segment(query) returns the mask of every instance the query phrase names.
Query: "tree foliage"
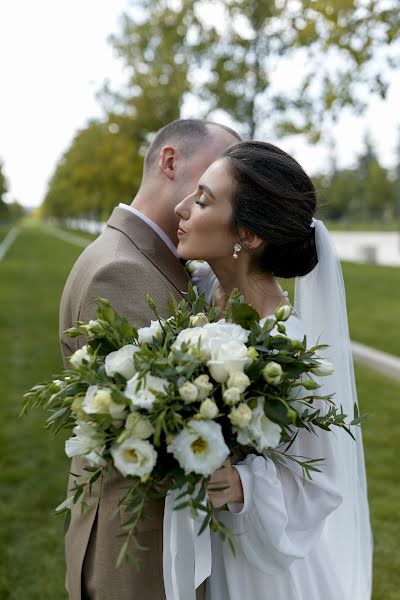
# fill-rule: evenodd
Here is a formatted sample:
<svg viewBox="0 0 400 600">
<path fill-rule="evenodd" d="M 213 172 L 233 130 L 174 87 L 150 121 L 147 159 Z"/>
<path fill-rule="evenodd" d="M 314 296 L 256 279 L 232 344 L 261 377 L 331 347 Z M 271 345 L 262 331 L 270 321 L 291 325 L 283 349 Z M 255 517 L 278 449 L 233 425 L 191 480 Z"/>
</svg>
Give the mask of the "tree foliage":
<svg viewBox="0 0 400 600">
<path fill-rule="evenodd" d="M 134 192 L 140 184 L 142 169 L 142 159 L 139 152 L 138 138 L 135 122 L 129 118 L 115 116 L 112 121 L 103 122 L 94 120 L 90 122 L 88 126 L 77 133 L 69 148 L 61 158 L 50 181 L 43 207 L 43 215 L 68 216 L 86 215 L 96 219 L 105 218 L 120 201 L 130 203 Z"/>
<path fill-rule="evenodd" d="M 380 164 L 370 140 L 366 138 L 365 147 L 354 167 L 341 170 L 336 170 L 330 174 L 324 174 L 314 178 L 321 202 L 321 211 L 324 217 L 335 220 L 341 219 L 366 221 L 371 219 L 385 221 L 395 217 L 396 197 L 397 184 L 394 176 Z"/>
<path fill-rule="evenodd" d="M 200 101 L 199 116 L 208 116 L 218 109 L 228 113 L 245 135 L 250 138 L 271 133 L 273 125 L 279 134 L 306 133 L 312 141 L 317 141 L 328 118 L 336 119 L 344 107 L 351 107 L 360 112 L 367 106 L 364 99 L 375 93 L 385 97 L 389 81 L 382 76 L 383 66 L 396 67 L 394 44 L 400 37 L 400 14 L 396 0 L 338 0 L 327 2 L 316 0 L 216 0 L 212 2 L 203 0 L 147 0 L 133 3 L 132 12 L 124 15 L 120 33 L 110 40 L 129 71 L 127 88 L 114 96 L 115 106 L 142 115 L 145 121 L 148 112 L 161 117 L 160 125 L 171 119 L 165 101 L 172 90 L 181 99 L 190 94 Z M 295 88 L 290 90 L 281 82 L 281 69 L 284 62 L 299 60 L 301 73 L 293 73 Z M 108 93 L 108 100 L 112 103 L 113 95 Z"/>
<path fill-rule="evenodd" d="M 2 162 L 0 159 L 0 220 L 8 219 L 8 205 L 4 201 L 4 197 L 8 190 L 7 180 L 4 173 L 4 167 Z"/>
</svg>

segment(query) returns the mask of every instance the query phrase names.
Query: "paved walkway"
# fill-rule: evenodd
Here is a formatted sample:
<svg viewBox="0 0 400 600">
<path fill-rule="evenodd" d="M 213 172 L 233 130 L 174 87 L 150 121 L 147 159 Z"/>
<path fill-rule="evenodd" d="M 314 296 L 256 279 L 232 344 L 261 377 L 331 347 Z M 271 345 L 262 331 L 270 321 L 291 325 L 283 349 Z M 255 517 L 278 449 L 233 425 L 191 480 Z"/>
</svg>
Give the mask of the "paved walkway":
<svg viewBox="0 0 400 600">
<path fill-rule="evenodd" d="M 0 244 L 0 261 L 2 260 L 11 246 L 14 242 L 18 235 L 19 231 L 19 227 L 15 225 L 8 233 L 4 239 Z"/>
<path fill-rule="evenodd" d="M 358 342 L 352 342 L 352 351 L 354 360 L 359 362 L 364 365 L 369 367 L 400 382 L 400 358 L 395 356 L 375 349 Z"/>
</svg>

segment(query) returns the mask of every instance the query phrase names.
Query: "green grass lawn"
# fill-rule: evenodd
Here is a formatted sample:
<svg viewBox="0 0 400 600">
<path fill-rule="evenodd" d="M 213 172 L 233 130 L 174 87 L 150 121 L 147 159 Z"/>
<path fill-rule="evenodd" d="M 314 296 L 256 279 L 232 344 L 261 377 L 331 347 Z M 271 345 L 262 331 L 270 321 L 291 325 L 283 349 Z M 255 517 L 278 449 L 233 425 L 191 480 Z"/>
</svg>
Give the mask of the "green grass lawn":
<svg viewBox="0 0 400 600">
<path fill-rule="evenodd" d="M 322 217 L 322 219 L 329 230 L 336 231 L 356 231 L 360 232 L 367 231 L 388 231 L 394 232 L 400 230 L 400 224 L 395 218 L 388 221 L 379 220 L 359 221 L 352 222 L 348 220 L 334 221 L 327 220 Z"/>
<path fill-rule="evenodd" d="M 0 298 L 0 338 L 2 353 L 0 362 L 1 400 L 0 404 L 2 464 L 0 477 L 0 600 L 65 600 L 62 518 L 51 515 L 53 508 L 64 498 L 69 460 L 63 455 L 63 437 L 53 439 L 43 426 L 43 413 L 34 412 L 21 420 L 16 419 L 21 407 L 21 396 L 30 386 L 58 371 L 61 365 L 57 331 L 59 300 L 66 277 L 81 249 L 42 233 L 37 226 L 25 227 L 0 266 L 1 293 Z M 374 413 L 364 434 L 375 545 L 374 600 L 400 600 L 400 555 L 398 548 L 400 529 L 398 510 L 400 503 L 400 465 L 394 442 L 400 435 L 400 386 L 362 368 L 357 368 L 358 390 L 362 412 Z M 362 282 L 368 283 L 368 273 L 346 265 L 347 290 L 357 290 Z M 376 307 L 370 318 L 363 320 L 354 313 L 359 333 L 375 328 Z M 376 340 L 377 347 L 392 332 L 381 329 Z M 353 305 L 364 311 L 365 294 L 361 299 L 361 289 L 358 302 Z"/>
</svg>

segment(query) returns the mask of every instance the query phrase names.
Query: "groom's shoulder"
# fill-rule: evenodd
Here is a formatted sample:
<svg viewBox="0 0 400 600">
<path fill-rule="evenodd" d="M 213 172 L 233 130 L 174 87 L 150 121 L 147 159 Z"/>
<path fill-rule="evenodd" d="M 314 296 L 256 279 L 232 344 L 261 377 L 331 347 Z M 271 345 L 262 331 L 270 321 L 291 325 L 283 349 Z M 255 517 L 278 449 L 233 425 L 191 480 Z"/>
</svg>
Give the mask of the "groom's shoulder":
<svg viewBox="0 0 400 600">
<path fill-rule="evenodd" d="M 112 264 L 117 263 L 131 265 L 132 267 L 137 263 L 144 263 L 144 258 L 139 249 L 121 232 L 107 226 L 106 229 L 88 246 L 83 251 L 75 263 L 71 272 L 76 271 L 84 271 L 87 278 L 94 274 L 98 271 Z"/>
</svg>

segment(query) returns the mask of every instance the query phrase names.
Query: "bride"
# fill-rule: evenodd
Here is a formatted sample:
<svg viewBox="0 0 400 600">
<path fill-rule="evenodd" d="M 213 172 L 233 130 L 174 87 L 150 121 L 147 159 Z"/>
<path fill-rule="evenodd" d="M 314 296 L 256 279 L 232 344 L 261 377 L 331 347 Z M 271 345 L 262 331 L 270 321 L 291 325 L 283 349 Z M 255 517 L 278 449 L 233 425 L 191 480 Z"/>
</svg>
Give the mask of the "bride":
<svg viewBox="0 0 400 600">
<path fill-rule="evenodd" d="M 211 600 L 369 600 L 371 596 L 372 540 L 370 526 L 361 430 L 353 426 L 354 441 L 342 430 L 334 433 L 301 431 L 289 451 L 294 455 L 324 459 L 319 472 L 314 473 L 311 480 L 305 479 L 295 461 L 288 461 L 287 466 L 278 466 L 269 459 L 251 454 L 232 465 L 229 460 L 210 478 L 209 497 L 215 507 L 226 507 L 219 518 L 233 531 L 237 554 L 233 555 L 228 545 L 211 533 L 211 557 L 204 557 L 204 548 L 195 552 L 197 586 L 205 579 L 205 598 Z M 175 211 L 180 219 L 178 233 L 180 258 L 206 260 L 219 281 L 222 300 L 236 287 L 263 318 L 271 314 L 288 299 L 275 277 L 296 278 L 294 310 L 285 325 L 288 336 L 300 339 L 306 334 L 308 346 L 320 343 L 329 345 L 324 356 L 335 364 L 335 373 L 323 380 L 320 394 L 334 394 L 334 400 L 351 419 L 357 398 L 348 328 L 344 288 L 341 269 L 328 233 L 322 221 L 314 219 L 317 203 L 313 184 L 302 168 L 292 157 L 273 145 L 261 142 L 242 142 L 232 145 L 203 174 L 195 191 L 178 204 Z M 213 491 L 213 486 L 226 487 L 224 491 Z"/>
</svg>

